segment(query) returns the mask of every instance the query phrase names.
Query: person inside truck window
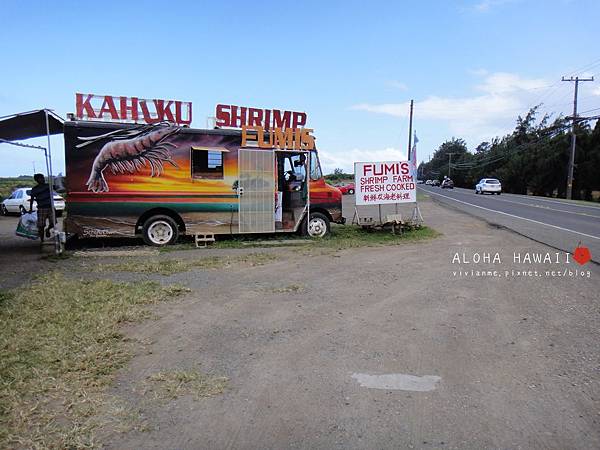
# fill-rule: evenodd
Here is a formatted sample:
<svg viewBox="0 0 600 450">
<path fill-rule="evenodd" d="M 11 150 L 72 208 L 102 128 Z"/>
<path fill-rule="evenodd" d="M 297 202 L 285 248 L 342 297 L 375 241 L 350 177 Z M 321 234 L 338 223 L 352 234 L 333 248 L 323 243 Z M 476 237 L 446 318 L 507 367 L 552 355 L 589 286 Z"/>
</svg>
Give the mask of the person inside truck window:
<svg viewBox="0 0 600 450">
<path fill-rule="evenodd" d="M 302 189 L 302 186 L 306 178 L 305 175 L 305 168 L 304 164 L 306 160 L 304 154 L 290 154 L 286 156 L 284 163 L 284 170 L 285 190 L 290 191 L 297 191 Z"/>
</svg>

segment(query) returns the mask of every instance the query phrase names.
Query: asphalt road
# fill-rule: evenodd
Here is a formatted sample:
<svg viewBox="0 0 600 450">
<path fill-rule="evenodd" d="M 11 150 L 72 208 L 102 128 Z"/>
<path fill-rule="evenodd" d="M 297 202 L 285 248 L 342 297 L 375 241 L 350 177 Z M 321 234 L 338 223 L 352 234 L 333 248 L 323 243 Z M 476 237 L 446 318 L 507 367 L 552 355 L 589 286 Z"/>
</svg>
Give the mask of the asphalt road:
<svg viewBox="0 0 600 450">
<path fill-rule="evenodd" d="M 419 185 L 420 190 L 427 193 L 435 200 L 485 220 L 490 223 L 505 227 L 533 239 L 564 251 L 572 252 L 580 242 L 590 249 L 593 261 L 600 263 L 600 206 L 587 205 L 553 199 L 504 193 L 500 195 L 476 195 L 473 190 L 458 188 L 452 190 L 429 186 Z"/>
</svg>

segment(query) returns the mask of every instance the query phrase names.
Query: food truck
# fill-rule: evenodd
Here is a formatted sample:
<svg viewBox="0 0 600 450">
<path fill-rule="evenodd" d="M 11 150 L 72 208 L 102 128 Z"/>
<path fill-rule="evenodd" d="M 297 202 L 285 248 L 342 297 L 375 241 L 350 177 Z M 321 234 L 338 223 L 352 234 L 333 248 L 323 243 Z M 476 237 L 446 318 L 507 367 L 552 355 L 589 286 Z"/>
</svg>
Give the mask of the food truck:
<svg viewBox="0 0 600 450">
<path fill-rule="evenodd" d="M 64 124 L 67 201 L 67 213 L 64 224 L 66 232 L 81 237 L 123 237 L 142 236 L 147 244 L 157 246 L 172 244 L 181 235 L 194 235 L 197 241 L 210 241 L 217 235 L 229 234 L 302 232 L 313 237 L 322 237 L 330 231 L 330 222 L 343 223 L 341 191 L 324 182 L 312 130 L 303 127 L 304 118 L 281 112 L 266 121 L 266 113 L 260 121 L 256 112 L 237 110 L 233 116 L 239 123 L 225 122 L 227 109 L 219 104 L 215 126 L 211 129 L 194 129 L 176 121 L 155 119 L 147 123 L 125 123 L 87 118 L 73 117 Z M 111 114 L 113 109 L 105 101 L 102 108 Z"/>
</svg>

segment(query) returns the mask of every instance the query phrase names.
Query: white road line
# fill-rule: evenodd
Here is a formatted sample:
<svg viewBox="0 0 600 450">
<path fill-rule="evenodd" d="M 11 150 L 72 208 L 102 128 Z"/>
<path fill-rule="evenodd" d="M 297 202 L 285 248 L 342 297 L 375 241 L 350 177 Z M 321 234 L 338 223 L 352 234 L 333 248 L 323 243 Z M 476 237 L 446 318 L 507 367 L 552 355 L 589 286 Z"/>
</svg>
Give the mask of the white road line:
<svg viewBox="0 0 600 450">
<path fill-rule="evenodd" d="M 558 204 L 565 206 L 569 206 L 583 208 L 587 208 L 592 209 L 596 211 L 600 211 L 600 206 L 596 206 L 584 205 L 578 203 L 567 201 L 554 200 L 550 199 L 542 198 L 538 196 L 526 195 L 519 194 L 503 193 L 503 195 L 509 196 L 513 196 L 524 199 L 528 199 L 530 201 L 540 201 Z M 473 189 L 459 188 L 456 190 L 465 190 L 473 193 Z"/>
<path fill-rule="evenodd" d="M 600 210 L 600 207 L 587 205 L 584 205 L 572 202 L 566 201 L 553 200 L 549 199 L 541 198 L 537 196 L 528 196 L 516 194 L 508 194 L 509 196 L 528 197 L 532 198 L 538 201 L 548 202 L 551 203 L 560 204 L 564 206 L 566 205 L 575 207 L 592 209 L 598 211 Z"/>
<path fill-rule="evenodd" d="M 600 216 L 596 216 L 588 213 L 571 211 L 552 208 L 547 206 L 532 204 L 534 203 L 528 203 L 530 204 L 525 203 L 508 200 L 501 198 L 495 198 L 494 202 L 495 201 L 499 201 L 511 203 L 530 207 L 539 208 L 543 210 L 549 210 L 553 211 L 562 212 L 596 218 L 600 219 Z"/>
<path fill-rule="evenodd" d="M 516 218 L 535 223 L 558 229 L 560 230 L 577 234 L 587 237 L 595 239 L 600 240 L 600 237 L 595 236 L 583 233 L 576 231 L 553 225 L 531 219 L 530 219 L 499 211 L 473 204 L 444 195 L 427 190 L 429 193 L 443 197 L 461 203 L 481 209 L 495 213 L 505 215 L 511 217 Z"/>
</svg>

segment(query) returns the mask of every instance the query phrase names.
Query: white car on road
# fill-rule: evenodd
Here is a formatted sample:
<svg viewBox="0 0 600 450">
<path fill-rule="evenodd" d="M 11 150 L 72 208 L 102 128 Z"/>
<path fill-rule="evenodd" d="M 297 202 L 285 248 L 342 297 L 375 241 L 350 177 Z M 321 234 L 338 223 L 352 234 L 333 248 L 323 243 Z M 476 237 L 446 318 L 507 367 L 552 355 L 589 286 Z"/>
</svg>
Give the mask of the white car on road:
<svg viewBox="0 0 600 450">
<path fill-rule="evenodd" d="M 31 188 L 18 188 L 8 198 L 4 199 L 0 205 L 0 211 L 4 216 L 11 213 L 22 214 L 29 210 Z M 60 215 L 65 208 L 65 202 L 63 198 L 55 192 L 54 195 L 54 204 L 57 215 Z M 33 206 L 33 210 L 37 210 L 37 204 L 34 200 Z"/>
<path fill-rule="evenodd" d="M 502 189 L 500 181 L 496 179 L 492 178 L 484 178 L 476 185 L 475 190 L 475 194 L 483 194 L 487 192 L 493 194 L 500 195 Z"/>
</svg>

